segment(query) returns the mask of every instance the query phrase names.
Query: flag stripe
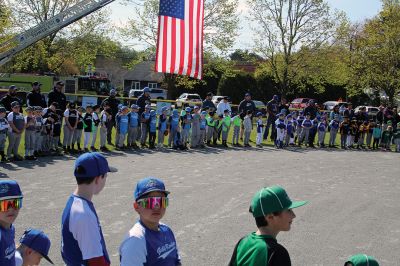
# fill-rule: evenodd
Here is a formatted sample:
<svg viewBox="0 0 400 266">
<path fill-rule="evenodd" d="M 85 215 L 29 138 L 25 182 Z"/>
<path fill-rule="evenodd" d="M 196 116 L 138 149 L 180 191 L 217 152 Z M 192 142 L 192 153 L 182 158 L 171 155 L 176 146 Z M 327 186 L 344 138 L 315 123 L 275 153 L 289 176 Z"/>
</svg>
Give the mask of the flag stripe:
<svg viewBox="0 0 400 266">
<path fill-rule="evenodd" d="M 159 20 L 155 70 L 158 72 L 173 73 L 190 76 L 198 79 L 202 78 L 203 35 L 204 17 L 204 0 L 167 0 L 175 3 L 160 1 L 160 11 Z M 177 7 L 181 8 L 181 13 L 177 12 Z"/>
</svg>

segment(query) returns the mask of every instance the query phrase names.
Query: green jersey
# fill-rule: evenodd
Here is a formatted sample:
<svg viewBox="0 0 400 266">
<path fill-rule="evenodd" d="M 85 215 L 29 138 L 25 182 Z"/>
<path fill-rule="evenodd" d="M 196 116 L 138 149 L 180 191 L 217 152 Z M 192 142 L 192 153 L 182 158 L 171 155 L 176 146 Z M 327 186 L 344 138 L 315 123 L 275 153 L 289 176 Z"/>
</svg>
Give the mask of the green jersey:
<svg viewBox="0 0 400 266">
<path fill-rule="evenodd" d="M 290 256 L 285 248 L 277 242 L 277 240 L 271 236 L 265 235 L 258 235 L 254 232 L 241 239 L 236 246 L 230 262 L 228 266 L 291 266 Z"/>
<path fill-rule="evenodd" d="M 234 126 L 240 127 L 241 125 L 242 120 L 241 119 L 239 115 L 238 115 L 233 118 L 233 122 Z"/>
</svg>

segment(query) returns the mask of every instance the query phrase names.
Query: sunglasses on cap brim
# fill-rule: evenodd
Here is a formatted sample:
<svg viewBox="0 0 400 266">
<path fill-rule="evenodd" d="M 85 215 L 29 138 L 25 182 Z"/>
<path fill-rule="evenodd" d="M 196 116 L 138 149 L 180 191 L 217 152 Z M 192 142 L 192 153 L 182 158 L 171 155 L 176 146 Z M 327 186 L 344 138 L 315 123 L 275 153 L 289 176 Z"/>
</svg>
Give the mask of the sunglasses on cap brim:
<svg viewBox="0 0 400 266">
<path fill-rule="evenodd" d="M 21 207 L 22 209 L 22 198 L 17 198 L 15 199 L 5 199 L 0 201 L 0 212 L 5 212 L 12 208 L 12 209 L 19 210 Z"/>
<path fill-rule="evenodd" d="M 143 208 L 148 209 L 159 209 L 164 208 L 164 209 L 168 207 L 169 200 L 168 197 L 148 197 L 144 198 L 137 200 L 137 204 Z"/>
</svg>

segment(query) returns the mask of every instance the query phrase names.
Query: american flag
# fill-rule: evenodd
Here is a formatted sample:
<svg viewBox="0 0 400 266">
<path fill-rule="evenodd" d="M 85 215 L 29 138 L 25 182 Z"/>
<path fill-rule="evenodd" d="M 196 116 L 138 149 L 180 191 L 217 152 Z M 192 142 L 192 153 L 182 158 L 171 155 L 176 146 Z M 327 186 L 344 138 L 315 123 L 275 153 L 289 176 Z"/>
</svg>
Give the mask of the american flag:
<svg viewBox="0 0 400 266">
<path fill-rule="evenodd" d="M 173 73 L 181 75 L 187 75 L 194 78 L 202 79 L 203 49 L 204 0 L 160 0 L 159 13 L 158 39 L 157 46 L 155 72 Z"/>
</svg>

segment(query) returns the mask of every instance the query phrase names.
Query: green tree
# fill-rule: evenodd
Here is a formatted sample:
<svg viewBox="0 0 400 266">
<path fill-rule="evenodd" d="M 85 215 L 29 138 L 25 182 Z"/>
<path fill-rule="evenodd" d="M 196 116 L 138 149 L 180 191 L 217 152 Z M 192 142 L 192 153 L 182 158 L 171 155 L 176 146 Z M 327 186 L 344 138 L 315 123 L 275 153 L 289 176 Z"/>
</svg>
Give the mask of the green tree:
<svg viewBox="0 0 400 266">
<path fill-rule="evenodd" d="M 300 56 L 293 55 L 302 47 L 308 47 L 313 49 L 317 49 L 335 35 L 336 29 L 342 20 L 343 14 L 332 14 L 329 5 L 322 0 L 288 0 L 284 1 L 280 0 L 248 0 L 251 16 L 256 25 L 255 30 L 256 39 L 255 40 L 256 51 L 265 56 L 277 83 L 279 92 L 283 95 L 293 93 L 294 88 L 292 82 L 296 72 L 292 71 L 292 67 L 298 62 L 304 59 Z"/>
<path fill-rule="evenodd" d="M 390 1 L 384 1 L 383 9 L 378 16 L 366 22 L 363 29 L 355 39 L 353 64 L 352 68 L 354 72 L 354 76 L 357 77 L 356 88 L 369 89 L 376 93 L 385 92 L 389 99 L 389 102 L 393 105 L 395 97 L 400 91 L 400 5 L 399 1 L 392 0 Z"/>
</svg>

